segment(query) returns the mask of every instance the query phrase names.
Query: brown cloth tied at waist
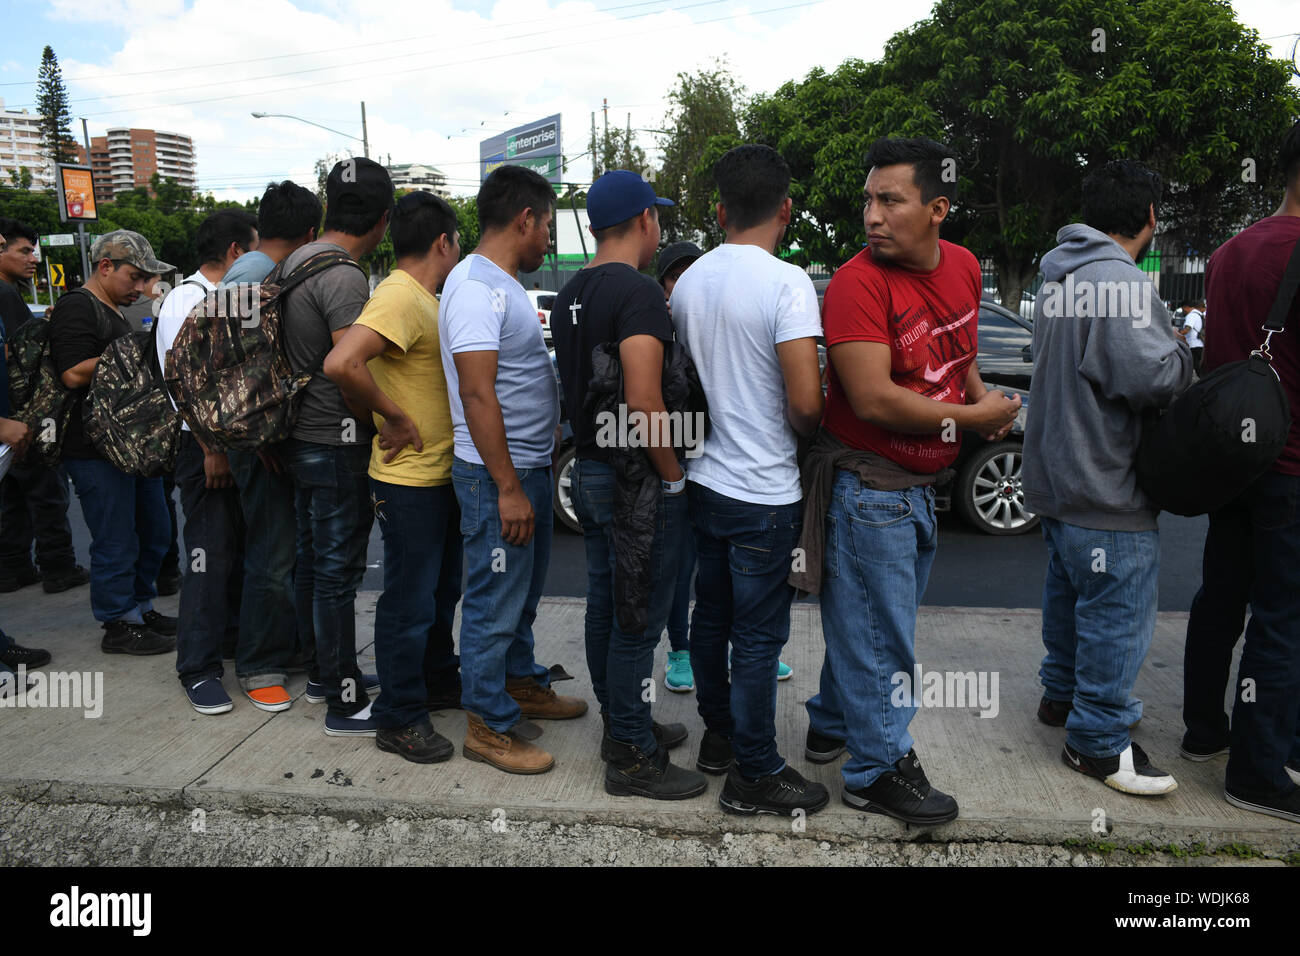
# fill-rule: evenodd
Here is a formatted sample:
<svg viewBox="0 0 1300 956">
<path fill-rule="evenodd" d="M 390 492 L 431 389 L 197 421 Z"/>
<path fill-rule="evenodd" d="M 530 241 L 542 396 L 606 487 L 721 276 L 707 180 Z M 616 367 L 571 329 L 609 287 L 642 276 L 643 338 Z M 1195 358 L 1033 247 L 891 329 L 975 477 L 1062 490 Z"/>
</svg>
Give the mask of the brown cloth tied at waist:
<svg viewBox="0 0 1300 956">
<path fill-rule="evenodd" d="M 874 490 L 894 491 L 952 480 L 954 473 L 949 467 L 933 474 L 920 474 L 909 471 L 893 461 L 876 453 L 847 446 L 822 426 L 814 437 L 801 462 L 801 478 L 805 496 L 802 531 L 798 546 L 802 555 L 802 570 L 791 571 L 787 582 L 801 592 L 820 594 L 824 563 L 825 525 L 836 471 L 843 470 L 856 474 L 863 485 Z"/>
</svg>

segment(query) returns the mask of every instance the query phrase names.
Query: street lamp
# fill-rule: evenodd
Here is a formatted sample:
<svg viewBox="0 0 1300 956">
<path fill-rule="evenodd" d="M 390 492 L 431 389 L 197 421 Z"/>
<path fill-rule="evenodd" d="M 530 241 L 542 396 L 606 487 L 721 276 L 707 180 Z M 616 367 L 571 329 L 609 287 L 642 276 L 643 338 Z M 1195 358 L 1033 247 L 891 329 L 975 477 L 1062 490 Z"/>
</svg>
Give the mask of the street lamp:
<svg viewBox="0 0 1300 956">
<path fill-rule="evenodd" d="M 251 112 L 252 116 L 257 119 L 275 117 L 293 119 L 363 143 L 363 151 L 365 158 L 369 158 L 369 150 L 365 106 L 364 101 L 361 101 L 362 136 L 359 137 L 339 131 L 323 125 L 300 117 L 287 114 L 274 114 L 262 112 Z"/>
</svg>

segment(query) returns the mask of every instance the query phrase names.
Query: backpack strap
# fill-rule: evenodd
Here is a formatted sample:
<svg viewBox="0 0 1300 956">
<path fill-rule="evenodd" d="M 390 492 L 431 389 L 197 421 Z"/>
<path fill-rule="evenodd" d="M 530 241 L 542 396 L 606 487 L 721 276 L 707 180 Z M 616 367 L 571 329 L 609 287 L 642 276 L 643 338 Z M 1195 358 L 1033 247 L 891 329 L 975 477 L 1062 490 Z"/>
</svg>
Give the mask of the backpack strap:
<svg viewBox="0 0 1300 956">
<path fill-rule="evenodd" d="M 110 342 L 114 339 L 112 321 L 107 314 L 108 308 L 91 292 L 82 285 L 65 294 L 71 294 L 82 293 L 91 299 L 96 315 L 98 326 L 97 330 L 100 337 Z"/>
<path fill-rule="evenodd" d="M 346 253 L 329 250 L 325 250 L 310 257 L 290 271 L 279 283 L 277 297 L 283 297 L 290 290 L 310 278 L 338 265 L 349 265 L 361 272 L 368 285 L 369 275 L 359 263 Z M 329 352 L 333 348 L 332 335 L 327 335 L 327 345 L 316 360 L 312 363 L 310 371 L 314 375 L 320 371 Z"/>
<path fill-rule="evenodd" d="M 1300 239 L 1294 245 L 1284 274 L 1268 316 L 1262 328 L 1269 336 L 1284 330 L 1286 318 L 1297 290 L 1300 286 Z M 1263 347 L 1267 353 L 1267 337 Z"/>
</svg>

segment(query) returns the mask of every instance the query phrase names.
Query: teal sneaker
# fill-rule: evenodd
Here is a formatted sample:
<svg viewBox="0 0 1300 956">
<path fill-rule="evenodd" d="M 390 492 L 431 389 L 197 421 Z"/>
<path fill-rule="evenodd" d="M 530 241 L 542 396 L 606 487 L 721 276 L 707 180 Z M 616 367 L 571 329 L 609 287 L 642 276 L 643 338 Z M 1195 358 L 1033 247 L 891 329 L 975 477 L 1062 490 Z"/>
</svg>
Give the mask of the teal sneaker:
<svg viewBox="0 0 1300 956">
<path fill-rule="evenodd" d="M 667 656 L 668 660 L 665 681 L 667 688 L 671 691 L 683 693 L 692 691 L 694 687 L 693 673 L 690 660 L 690 651 L 669 651 Z"/>
<path fill-rule="evenodd" d="M 784 681 L 789 680 L 793 675 L 793 669 L 783 661 L 778 661 L 778 670 L 777 681 Z"/>
</svg>

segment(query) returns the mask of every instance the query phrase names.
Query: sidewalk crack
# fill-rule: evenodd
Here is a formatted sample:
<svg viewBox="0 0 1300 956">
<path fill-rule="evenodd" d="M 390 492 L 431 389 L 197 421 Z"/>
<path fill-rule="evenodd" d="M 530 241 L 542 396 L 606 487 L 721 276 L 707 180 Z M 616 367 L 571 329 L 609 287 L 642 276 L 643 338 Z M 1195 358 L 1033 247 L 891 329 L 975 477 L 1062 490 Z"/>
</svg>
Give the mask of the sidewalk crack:
<svg viewBox="0 0 1300 956">
<path fill-rule="evenodd" d="M 279 714 L 268 714 L 266 719 L 233 745 L 230 749 L 215 760 L 213 764 L 200 773 L 192 780 L 180 788 L 180 793 L 183 797 L 187 796 L 190 788 L 200 781 L 204 780 L 211 772 L 245 743 L 253 736 L 271 723 Z"/>
</svg>

